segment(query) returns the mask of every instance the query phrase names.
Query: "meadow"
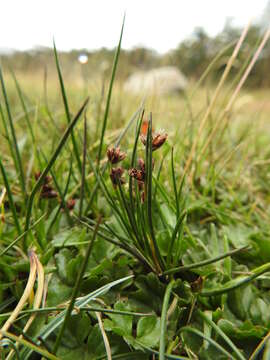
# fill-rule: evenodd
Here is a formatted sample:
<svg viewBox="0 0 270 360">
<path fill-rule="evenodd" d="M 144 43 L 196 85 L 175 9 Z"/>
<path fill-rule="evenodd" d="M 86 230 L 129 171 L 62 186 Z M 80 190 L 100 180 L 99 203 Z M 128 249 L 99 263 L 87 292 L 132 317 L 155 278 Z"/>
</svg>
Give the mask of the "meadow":
<svg viewBox="0 0 270 360">
<path fill-rule="evenodd" d="M 55 74 L 13 72 L 11 68 L 1 69 L 0 114 L 1 121 L 0 164 L 0 204 L 1 210 L 0 233 L 0 354 L 3 359 L 151 359 L 270 359 L 270 277 L 269 108 L 269 90 L 242 88 L 252 57 L 241 68 L 233 81 L 227 79 L 237 48 L 245 40 L 242 33 L 218 85 L 207 80 L 216 61 L 222 57 L 222 51 L 204 72 L 198 82 L 191 82 L 185 93 L 168 96 L 133 96 L 124 91 L 122 82 L 116 76 L 121 43 L 120 39 L 109 78 L 84 79 L 77 74 L 62 74 L 61 58 L 54 48 Z"/>
</svg>

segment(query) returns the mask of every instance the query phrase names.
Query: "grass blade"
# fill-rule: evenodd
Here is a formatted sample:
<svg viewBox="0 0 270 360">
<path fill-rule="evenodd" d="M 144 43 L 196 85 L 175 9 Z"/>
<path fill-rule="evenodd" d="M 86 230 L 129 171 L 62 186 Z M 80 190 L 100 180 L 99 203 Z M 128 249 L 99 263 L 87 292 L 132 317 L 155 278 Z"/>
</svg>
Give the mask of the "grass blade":
<svg viewBox="0 0 270 360">
<path fill-rule="evenodd" d="M 31 214 L 34 198 L 37 192 L 41 186 L 45 177 L 49 172 L 54 163 L 58 157 L 59 154 L 66 142 L 72 130 L 76 124 L 85 108 L 88 102 L 88 98 L 86 100 L 81 107 L 76 115 L 72 121 L 69 125 L 62 137 L 57 146 L 54 153 L 48 163 L 46 167 L 43 171 L 36 183 L 29 197 L 27 207 L 25 227 L 25 232 L 27 232 L 28 231 L 30 222 Z M 26 250 L 27 246 L 26 242 L 27 238 L 27 233 L 25 234 L 23 244 L 24 250 Z"/>
<path fill-rule="evenodd" d="M 24 113 L 24 114 L 26 121 L 31 137 L 33 145 L 35 145 L 35 137 L 33 131 L 33 130 L 29 116 L 29 113 L 26 107 L 22 92 L 19 84 L 15 75 L 15 74 L 11 68 L 11 74 L 13 78 L 19 97 Z"/>
<path fill-rule="evenodd" d="M 167 321 L 167 317 L 169 302 L 172 290 L 174 286 L 175 282 L 173 279 L 168 285 L 165 292 L 162 309 L 161 318 L 160 337 L 159 356 L 159 360 L 165 360 L 165 351 L 166 339 L 167 327 L 166 325 Z"/>
<path fill-rule="evenodd" d="M 63 193 L 61 193 L 61 203 L 60 203 L 56 213 L 55 214 L 54 218 L 52 219 L 48 227 L 47 232 L 47 238 L 50 233 L 50 232 L 54 225 L 61 210 L 62 209 L 64 209 L 65 213 L 70 224 L 73 222 L 69 213 L 69 209 L 67 207 L 66 203 L 65 198 L 67 194 L 70 183 L 72 171 L 72 159 L 71 157 L 69 171 L 66 183 L 65 188 Z"/>
<path fill-rule="evenodd" d="M 7 253 L 7 251 L 11 249 L 14 245 L 26 235 L 26 232 L 23 232 L 13 241 L 0 253 L 0 257 Z M 28 231 L 32 230 L 35 226 L 39 224 L 41 220 L 43 220 L 46 215 L 47 214 L 43 214 L 38 220 L 29 227 Z"/>
<path fill-rule="evenodd" d="M 118 62 L 121 48 L 122 37 L 123 33 L 125 20 L 125 16 L 124 16 L 118 46 L 116 51 L 113 65 L 111 78 L 107 98 L 104 116 L 103 121 L 101 134 L 100 143 L 98 151 L 97 162 L 97 163 L 99 167 L 103 147 L 104 137 L 106 129 L 109 112 L 111 99 L 112 91 Z"/>
<path fill-rule="evenodd" d="M 94 300 L 108 291 L 113 287 L 127 280 L 131 279 L 134 276 L 132 275 L 114 281 L 107 284 L 83 297 L 79 298 L 75 303 L 75 307 L 79 309 L 82 307 L 84 307 L 90 302 Z M 54 330 L 56 330 L 63 322 L 66 314 L 66 310 L 65 310 L 55 317 L 47 324 L 44 327 L 36 337 L 37 338 L 42 337 L 44 341 Z M 27 360 L 31 354 L 32 351 L 27 350 L 22 353 L 23 357 L 23 359 Z M 41 342 L 38 339 L 37 343 Z"/>
<path fill-rule="evenodd" d="M 228 359 L 235 359 L 231 354 L 224 349 L 224 348 L 211 338 L 205 335 L 199 330 L 194 328 L 188 327 L 183 327 L 181 330 L 181 332 L 185 332 L 184 331 L 193 333 L 199 336 L 210 343 L 212 345 L 216 348 L 222 353 L 228 357 Z M 243 356 L 241 359 L 244 360 Z"/>
<path fill-rule="evenodd" d="M 202 312 L 203 311 L 198 310 L 198 313 L 202 319 L 212 327 L 221 337 L 230 347 L 235 353 L 240 360 L 245 360 L 245 358 L 241 353 L 238 348 L 237 348 L 223 331 L 207 316 Z"/>
<path fill-rule="evenodd" d="M 176 238 L 179 231 L 186 217 L 186 212 L 184 212 L 184 213 L 180 215 L 178 219 L 175 227 L 170 241 L 168 253 L 167 258 L 167 266 L 169 266 L 171 261 L 173 250 Z"/>
<path fill-rule="evenodd" d="M 207 296 L 205 297 L 220 295 L 228 292 L 238 288 L 247 284 L 266 272 L 270 271 L 270 263 L 267 263 L 255 269 L 254 269 L 249 272 L 252 275 L 246 275 L 240 276 L 226 283 L 225 284 L 215 288 L 214 289 L 204 290 L 199 294 L 202 296 Z"/>
<path fill-rule="evenodd" d="M 168 275 L 171 274 L 188 270 L 190 270 L 204 266 L 214 263 L 228 257 L 236 254 L 243 251 L 248 249 L 248 246 L 243 246 L 245 247 L 238 248 L 216 257 L 192 264 L 169 269 L 169 270 L 164 271 L 164 275 Z"/>
<path fill-rule="evenodd" d="M 153 225 L 152 216 L 153 209 L 152 208 L 152 115 L 150 112 L 150 117 L 148 125 L 147 137 L 146 148 L 146 185 L 145 189 L 146 195 L 147 215 L 148 223 L 150 234 L 150 240 L 152 253 L 155 264 L 157 268 L 158 272 L 161 272 L 164 267 L 164 263 L 162 258 L 156 241 L 155 236 Z"/>
<path fill-rule="evenodd" d="M 179 216 L 179 211 L 180 213 L 179 206 L 179 201 L 177 189 L 176 180 L 175 172 L 174 161 L 174 149 L 172 146 L 171 153 L 171 167 L 172 177 L 174 193 L 175 197 L 176 207 L 176 213 L 177 219 Z"/>
<path fill-rule="evenodd" d="M 26 195 L 25 180 L 24 175 L 21 158 L 19 150 L 18 145 L 16 134 L 11 113 L 8 99 L 7 95 L 3 76 L 1 66 L 0 68 L 0 80 L 3 94 L 7 113 L 7 115 L 11 132 L 12 140 L 13 144 L 12 144 L 15 150 L 16 160 L 15 165 L 19 175 L 19 178 L 22 192 L 26 200 Z"/>
<path fill-rule="evenodd" d="M 0 113 L 3 125 L 5 132 L 5 137 L 8 142 L 9 147 L 11 156 L 12 157 L 15 168 L 17 169 L 17 165 L 16 154 L 15 154 L 11 139 L 10 138 L 9 132 L 6 121 L 2 106 L 0 101 Z"/>
<path fill-rule="evenodd" d="M 85 183 L 85 175 L 86 159 L 87 141 L 87 122 L 86 115 L 85 113 L 84 122 L 84 128 L 83 147 L 83 159 L 81 172 L 82 176 L 81 182 L 80 197 L 79 212 L 79 216 L 81 219 L 83 208 L 84 193 Z"/>
<path fill-rule="evenodd" d="M 59 358 L 45 350 L 35 345 L 30 342 L 19 337 L 6 331 L 0 330 L 0 334 L 1 334 L 10 339 L 17 342 L 26 347 L 46 358 L 52 360 L 60 360 Z"/>
<path fill-rule="evenodd" d="M 65 110 L 66 117 L 69 125 L 70 122 L 71 124 L 71 117 L 68 104 L 64 83 L 63 79 L 57 51 L 56 47 L 55 42 L 53 43 L 54 47 L 54 52 L 57 70 L 59 80 L 60 84 L 61 92 Z M 74 151 L 75 157 L 77 161 L 79 172 L 81 168 L 81 162 L 78 148 L 74 134 L 73 130 L 72 128 L 71 135 L 72 143 Z"/>
<path fill-rule="evenodd" d="M 30 251 L 29 254 L 30 267 L 30 271 L 27 283 L 23 293 L 17 305 L 10 316 L 1 328 L 1 331 L 3 335 L 3 331 L 7 331 L 16 319 L 22 309 L 27 301 L 34 287 L 34 285 L 36 277 L 37 267 L 36 263 L 34 259 L 34 256 L 32 251 Z M 2 338 L 2 336 L 0 332 L 0 341 Z"/>
</svg>

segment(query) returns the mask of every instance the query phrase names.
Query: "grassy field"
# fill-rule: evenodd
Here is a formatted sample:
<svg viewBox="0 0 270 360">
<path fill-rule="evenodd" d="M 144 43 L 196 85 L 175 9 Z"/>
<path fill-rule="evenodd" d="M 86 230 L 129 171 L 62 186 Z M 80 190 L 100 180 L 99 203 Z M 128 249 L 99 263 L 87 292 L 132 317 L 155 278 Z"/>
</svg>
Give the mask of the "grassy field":
<svg viewBox="0 0 270 360">
<path fill-rule="evenodd" d="M 111 78 L 103 82 L 101 78 L 86 79 L 70 74 L 62 79 L 61 68 L 56 55 L 57 73 L 44 79 L 43 74 L 13 74 L 6 68 L 1 75 L 0 205 L 1 209 L 0 236 L 0 353 L 3 359 L 100 359 L 270 359 L 269 327 L 270 323 L 270 275 L 269 118 L 269 90 L 241 90 L 233 101 L 233 94 L 242 74 L 234 83 L 225 82 L 219 89 L 205 80 L 199 85 L 192 82 L 184 95 L 168 96 L 134 97 L 124 92 L 121 83 L 113 78 L 117 63 L 117 55 Z"/>
</svg>

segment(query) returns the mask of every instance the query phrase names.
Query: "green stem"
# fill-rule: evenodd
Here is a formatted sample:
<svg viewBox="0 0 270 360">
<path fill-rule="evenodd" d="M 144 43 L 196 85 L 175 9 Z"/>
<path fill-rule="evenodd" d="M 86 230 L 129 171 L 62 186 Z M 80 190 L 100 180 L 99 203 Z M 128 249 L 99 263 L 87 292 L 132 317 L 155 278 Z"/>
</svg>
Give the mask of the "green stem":
<svg viewBox="0 0 270 360">
<path fill-rule="evenodd" d="M 124 27 L 125 19 L 125 15 L 124 17 L 121 30 L 120 37 L 117 49 L 115 55 L 112 72 L 109 88 L 106 104 L 101 133 L 100 143 L 98 151 L 97 162 L 98 166 L 99 166 L 101 158 L 102 151 L 104 139 L 105 132 L 106 130 L 107 122 L 110 106 L 112 92 L 116 71 L 119 57 L 120 53 L 122 38 Z"/>
<path fill-rule="evenodd" d="M 159 360 L 165 360 L 165 351 L 167 327 L 166 325 L 167 321 L 167 317 L 169 302 L 172 290 L 174 286 L 176 280 L 172 280 L 168 285 L 165 292 L 162 309 L 161 318 L 160 338 L 159 355 Z"/>
</svg>

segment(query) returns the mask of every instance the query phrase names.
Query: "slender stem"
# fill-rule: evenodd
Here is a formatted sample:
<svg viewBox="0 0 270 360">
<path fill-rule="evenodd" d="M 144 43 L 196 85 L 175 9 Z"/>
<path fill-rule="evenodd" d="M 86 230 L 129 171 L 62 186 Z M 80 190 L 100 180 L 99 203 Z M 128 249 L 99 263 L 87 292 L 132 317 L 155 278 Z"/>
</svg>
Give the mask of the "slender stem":
<svg viewBox="0 0 270 360">
<path fill-rule="evenodd" d="M 208 317 L 202 311 L 198 310 L 198 312 L 199 316 L 213 328 L 221 337 L 230 347 L 235 353 L 240 360 L 245 360 L 245 358 L 239 350 L 224 332 Z"/>
<path fill-rule="evenodd" d="M 150 235 L 151 248 L 154 261 L 158 271 L 161 272 L 164 267 L 164 262 L 161 256 L 158 245 L 156 241 L 154 229 L 153 224 L 152 214 L 153 210 L 152 205 L 152 115 L 150 112 L 150 117 L 148 125 L 147 137 L 146 148 L 146 181 L 145 192 L 146 192 L 145 196 L 147 204 L 147 216 Z"/>
<path fill-rule="evenodd" d="M 162 309 L 161 318 L 160 337 L 159 356 L 159 360 L 165 360 L 165 351 L 166 339 L 167 327 L 166 325 L 167 321 L 167 317 L 169 302 L 172 290 L 175 283 L 173 279 L 168 285 L 165 292 Z"/>
<path fill-rule="evenodd" d="M 195 263 L 178 267 L 177 267 L 164 271 L 163 275 L 167 275 L 175 273 L 193 269 L 211 264 L 221 260 L 227 257 L 231 256 L 248 249 L 249 246 L 245 246 L 240 248 L 239 248 L 218 256 L 214 258 L 212 258 Z"/>
<path fill-rule="evenodd" d="M 80 219 L 81 218 L 83 209 L 83 205 L 85 185 L 85 176 L 86 160 L 87 142 L 87 121 L 86 114 L 85 112 L 84 121 L 84 128 L 83 147 L 83 157 L 81 173 L 82 173 L 81 185 L 80 194 L 79 215 Z"/>
<path fill-rule="evenodd" d="M 64 83 L 62 75 L 56 47 L 55 42 L 54 43 L 54 52 L 57 70 L 59 80 L 60 84 L 63 102 L 64 104 L 65 112 L 68 124 L 71 122 L 71 117 L 68 104 Z M 71 134 L 71 138 L 73 146 L 74 153 L 76 158 L 79 170 L 81 169 L 81 162 L 79 154 L 78 148 L 74 134 L 74 133 L 72 128 Z"/>
<path fill-rule="evenodd" d="M 109 113 L 111 98 L 114 81 L 118 62 L 119 57 L 120 53 L 122 38 L 124 27 L 125 19 L 125 15 L 124 17 L 121 30 L 120 37 L 117 49 L 115 55 L 112 72 L 109 88 L 106 104 L 101 133 L 100 143 L 98 151 L 97 162 L 98 166 L 99 166 L 101 158 L 102 151 L 104 139 L 105 131 L 106 131 L 107 121 Z"/>
</svg>

